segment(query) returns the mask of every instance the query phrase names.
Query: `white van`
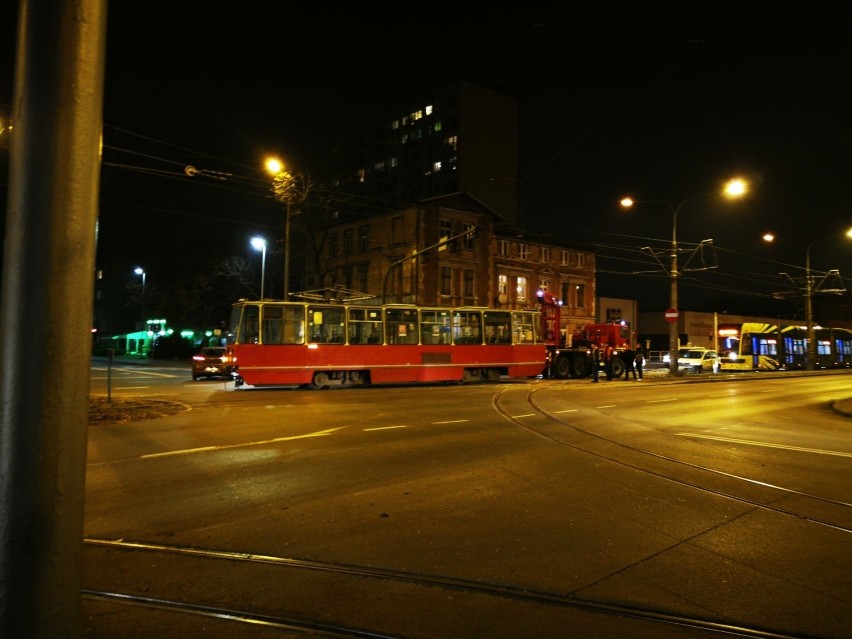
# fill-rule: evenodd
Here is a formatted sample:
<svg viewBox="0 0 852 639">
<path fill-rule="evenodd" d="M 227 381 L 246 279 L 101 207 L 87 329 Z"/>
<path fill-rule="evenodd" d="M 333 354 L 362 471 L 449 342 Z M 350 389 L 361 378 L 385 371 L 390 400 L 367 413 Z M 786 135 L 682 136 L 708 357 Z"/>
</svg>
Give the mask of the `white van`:
<svg viewBox="0 0 852 639">
<path fill-rule="evenodd" d="M 690 348 L 679 353 L 678 362 L 678 369 L 690 372 L 717 372 L 719 368 L 719 359 L 716 351 L 703 348 Z"/>
</svg>

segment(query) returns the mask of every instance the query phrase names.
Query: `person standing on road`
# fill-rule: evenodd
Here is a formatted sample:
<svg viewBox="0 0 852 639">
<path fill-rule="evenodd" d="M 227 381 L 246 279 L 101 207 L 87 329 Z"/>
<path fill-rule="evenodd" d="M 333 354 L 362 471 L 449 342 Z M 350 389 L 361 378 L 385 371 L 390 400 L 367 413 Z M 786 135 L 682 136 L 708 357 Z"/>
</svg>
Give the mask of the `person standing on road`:
<svg viewBox="0 0 852 639">
<path fill-rule="evenodd" d="M 614 348 L 605 341 L 602 346 L 603 350 L 604 369 L 607 380 L 613 380 L 613 366 Z"/>
<path fill-rule="evenodd" d="M 645 359 L 645 350 L 641 343 L 638 343 L 635 349 L 634 372 L 634 379 L 638 372 L 638 378 L 640 381 L 643 377 L 643 370 Z"/>
<path fill-rule="evenodd" d="M 592 344 L 591 351 L 591 368 L 592 382 L 596 384 L 599 380 L 599 373 L 601 358 L 601 353 L 599 348 L 596 344 Z"/>
<path fill-rule="evenodd" d="M 624 363 L 624 377 L 625 381 L 630 381 L 632 375 L 635 380 L 636 374 L 634 367 L 634 363 L 635 353 L 628 344 L 621 356 Z"/>
</svg>

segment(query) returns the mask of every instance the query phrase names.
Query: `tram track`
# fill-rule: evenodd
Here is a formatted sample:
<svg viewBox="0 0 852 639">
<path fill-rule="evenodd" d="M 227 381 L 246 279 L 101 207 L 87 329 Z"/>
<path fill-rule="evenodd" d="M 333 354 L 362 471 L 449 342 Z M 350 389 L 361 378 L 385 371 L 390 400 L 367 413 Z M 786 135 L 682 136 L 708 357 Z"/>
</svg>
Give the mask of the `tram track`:
<svg viewBox="0 0 852 639">
<path fill-rule="evenodd" d="M 798 639 L 802 636 L 673 614 L 648 608 L 624 606 L 510 584 L 457 578 L 373 567 L 139 542 L 90 538 L 84 540 L 84 555 L 87 566 L 122 566 L 121 574 L 132 574 L 137 586 L 120 585 L 90 572 L 82 593 L 85 606 L 101 615 L 113 615 L 122 608 L 160 612 L 227 624 L 232 638 L 245 636 L 240 632 L 274 631 L 276 637 L 305 636 L 388 639 L 405 639 L 472 636 L 464 628 L 472 620 L 477 620 L 476 637 L 493 626 L 491 637 L 564 637 L 566 628 L 575 628 L 583 637 L 636 636 L 665 639 L 688 636 L 700 639 L 732 636 L 771 639 Z M 190 597 L 182 584 L 191 573 L 194 586 Z M 381 600 L 394 602 L 394 612 L 375 605 Z M 163 578 L 162 566 L 169 565 L 169 577 Z M 519 619 L 524 623 L 515 631 L 510 630 Z M 317 591 L 327 595 L 316 599 Z"/>
<path fill-rule="evenodd" d="M 276 637 L 282 639 L 304 636 L 394 639 L 493 637 L 546 639 L 566 636 L 599 637 L 626 636 L 647 639 L 711 638 L 729 636 L 800 639 L 834 635 L 792 634 L 739 622 L 752 617 L 701 615 L 699 607 L 677 614 L 663 605 L 639 598 L 626 601 L 594 596 L 594 589 L 549 590 L 508 583 L 451 577 L 443 575 L 290 557 L 278 557 L 225 549 L 167 545 L 131 539 L 84 539 L 84 607 L 93 629 L 102 628 L 112 618 L 146 619 L 152 614 L 167 615 L 169 622 L 135 634 L 117 634 L 94 630 L 86 634 L 87 639 L 159 636 L 163 639 L 195 635 L 161 630 L 189 623 L 214 624 L 226 629 L 228 639 Z M 544 382 L 533 387 L 518 383 L 502 385 L 482 395 L 504 419 L 533 434 L 586 455 L 711 495 L 844 533 L 852 532 L 849 525 L 836 519 L 817 517 L 772 503 L 779 495 L 817 501 L 848 514 L 850 504 L 779 487 L 661 454 L 580 428 L 567 417 L 551 414 L 540 401 L 542 393 L 565 384 Z M 756 490 L 775 494 L 758 500 L 750 493 Z"/>
<path fill-rule="evenodd" d="M 608 462 L 699 491 L 728 499 L 770 512 L 795 518 L 846 533 L 852 533 L 852 503 L 789 488 L 677 458 L 608 437 L 581 427 L 543 409 L 535 396 L 548 390 L 546 386 L 527 390 L 523 407 L 528 407 L 544 423 L 537 426 L 531 426 L 529 416 L 518 418 L 518 404 L 514 403 L 511 410 L 500 402 L 511 389 L 502 389 L 494 395 L 492 404 L 495 411 L 504 418 L 521 428 L 559 444 Z M 733 486 L 746 486 L 757 494 L 768 493 L 765 498 L 759 499 L 727 489 L 708 485 L 708 478 Z M 805 513 L 805 502 L 813 502 L 836 513 L 836 520 Z M 800 501 L 800 508 L 796 510 L 771 504 L 780 497 L 793 497 Z M 570 441 L 565 435 L 566 428 L 571 434 L 583 438 L 578 441 Z M 695 479 L 673 472 L 674 468 L 692 474 Z M 555 425 L 563 430 L 554 434 L 548 426 Z"/>
</svg>

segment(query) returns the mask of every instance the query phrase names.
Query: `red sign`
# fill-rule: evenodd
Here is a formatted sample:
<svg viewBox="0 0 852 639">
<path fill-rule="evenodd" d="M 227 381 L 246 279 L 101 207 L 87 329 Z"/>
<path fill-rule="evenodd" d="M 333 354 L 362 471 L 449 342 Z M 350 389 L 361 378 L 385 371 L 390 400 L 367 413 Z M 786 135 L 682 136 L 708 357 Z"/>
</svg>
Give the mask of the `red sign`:
<svg viewBox="0 0 852 639">
<path fill-rule="evenodd" d="M 665 318 L 668 323 L 673 323 L 677 321 L 678 317 L 678 310 L 674 308 L 668 308 L 665 312 Z"/>
</svg>

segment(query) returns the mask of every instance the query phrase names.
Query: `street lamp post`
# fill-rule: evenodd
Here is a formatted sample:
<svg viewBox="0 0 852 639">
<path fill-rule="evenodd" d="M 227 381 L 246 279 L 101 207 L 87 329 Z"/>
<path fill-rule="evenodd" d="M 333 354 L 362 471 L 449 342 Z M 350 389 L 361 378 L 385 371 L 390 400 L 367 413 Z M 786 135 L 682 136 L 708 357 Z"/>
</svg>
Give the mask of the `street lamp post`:
<svg viewBox="0 0 852 639">
<path fill-rule="evenodd" d="M 145 326 L 145 301 L 146 279 L 146 272 L 140 267 L 136 267 L 133 272 L 141 276 L 142 285 L 141 294 L 141 308 L 142 322 Z"/>
<path fill-rule="evenodd" d="M 146 271 L 141 267 L 136 267 L 133 272 L 142 277 L 141 301 L 142 326 L 145 333 L 145 337 L 143 341 L 144 347 L 143 355 L 147 353 L 148 349 L 148 345 L 147 322 L 145 316 L 145 304 L 146 282 Z"/>
<path fill-rule="evenodd" d="M 806 246 L 805 257 L 804 303 L 806 327 L 806 370 L 811 371 L 815 370 L 817 359 L 817 349 L 815 329 L 813 314 L 813 296 L 829 276 L 838 272 L 830 270 L 818 288 L 814 284 L 814 277 L 811 267 L 811 252 L 815 243 L 820 240 L 834 237 L 834 234 L 814 239 Z M 765 233 L 762 238 L 767 242 L 774 242 L 776 238 L 773 233 Z M 846 233 L 847 237 L 852 238 L 852 227 Z M 797 283 L 787 274 L 782 273 L 795 284 Z"/>
<path fill-rule="evenodd" d="M 813 282 L 810 262 L 811 250 L 816 240 L 812 240 L 807 246 L 805 260 L 805 309 L 807 341 L 807 355 L 806 370 L 811 371 L 815 370 L 817 349 L 816 348 L 816 338 L 813 317 Z"/>
<path fill-rule="evenodd" d="M 286 204 L 285 227 L 285 257 L 283 289 L 283 298 L 285 301 L 289 299 L 290 265 L 290 239 L 291 217 L 291 208 L 289 199 Z"/>
<path fill-rule="evenodd" d="M 677 312 L 678 306 L 678 279 L 679 275 L 678 262 L 677 222 L 681 209 L 688 203 L 716 195 L 715 191 L 690 197 L 683 200 L 676 207 L 667 201 L 635 201 L 629 197 L 623 198 L 620 203 L 625 208 L 629 208 L 636 204 L 660 204 L 665 206 L 672 212 L 672 224 L 670 269 L 669 273 L 670 283 L 670 308 Z M 679 316 L 669 323 L 669 366 L 670 374 L 676 375 L 678 371 L 678 364 L 677 360 L 679 341 Z M 724 195 L 733 198 L 740 197 L 747 191 L 747 185 L 743 180 L 734 179 L 725 184 Z"/>
<path fill-rule="evenodd" d="M 252 238 L 250 242 L 252 247 L 256 250 L 262 251 L 261 287 L 260 292 L 260 297 L 261 301 L 265 299 L 264 296 L 265 272 L 265 266 L 267 242 L 264 238 L 257 236 Z"/>
<path fill-rule="evenodd" d="M 291 200 L 294 195 L 294 176 L 287 170 L 279 159 L 270 156 L 265 162 L 265 166 L 266 170 L 276 181 L 280 179 L 286 184 L 281 191 L 285 193 L 284 197 L 286 210 L 285 217 L 285 245 L 284 268 L 283 299 L 287 300 L 289 298 L 290 264 L 291 253 L 290 246 L 291 212 Z M 277 193 L 277 189 L 274 186 L 273 190 Z"/>
</svg>

